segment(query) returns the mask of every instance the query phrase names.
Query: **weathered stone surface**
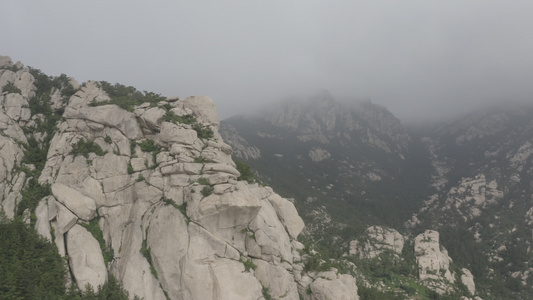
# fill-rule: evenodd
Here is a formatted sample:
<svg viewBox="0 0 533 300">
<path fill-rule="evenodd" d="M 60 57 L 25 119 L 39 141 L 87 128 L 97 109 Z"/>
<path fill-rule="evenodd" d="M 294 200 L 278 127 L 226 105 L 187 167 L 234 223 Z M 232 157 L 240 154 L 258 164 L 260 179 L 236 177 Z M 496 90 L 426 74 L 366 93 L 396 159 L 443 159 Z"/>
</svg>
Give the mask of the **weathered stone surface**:
<svg viewBox="0 0 533 300">
<path fill-rule="evenodd" d="M 287 200 L 276 194 L 272 194 L 268 199 L 275 210 L 277 215 L 281 221 L 284 225 L 291 238 L 296 239 L 305 226 L 304 222 L 298 214 L 295 207 L 293 203 Z"/>
<path fill-rule="evenodd" d="M 455 277 L 448 268 L 451 260 L 446 250 L 440 246 L 439 239 L 439 232 L 431 230 L 426 230 L 425 232 L 417 236 L 415 239 L 414 249 L 417 263 L 419 268 L 419 278 L 424 284 L 438 293 L 443 294 L 451 290 L 450 284 L 455 282 Z"/>
<path fill-rule="evenodd" d="M 142 244 L 145 237 L 143 230 L 141 227 L 143 217 L 149 219 L 148 216 L 143 216 L 144 212 L 150 211 L 150 204 L 143 202 L 136 205 L 129 204 L 119 209 L 111 208 L 103 210 L 108 214 L 106 219 L 114 248 L 119 254 L 112 270 L 112 272 L 122 283 L 125 289 L 129 291 L 131 295 L 135 295 L 146 300 L 166 299 L 164 293 L 160 286 L 159 282 L 152 273 L 150 265 L 145 257 L 141 254 Z M 123 215 L 126 210 L 128 212 L 126 216 Z M 105 228 L 104 232 L 109 231 Z"/>
<path fill-rule="evenodd" d="M 244 271 L 244 267 L 242 263 L 233 260 L 221 259 L 213 263 L 210 267 L 213 279 L 213 299 L 226 300 L 237 300 L 260 299 L 262 296 L 262 287 L 259 282 L 255 279 L 251 273 Z"/>
<path fill-rule="evenodd" d="M 73 119 L 87 120 L 117 129 L 128 138 L 133 139 L 140 138 L 142 134 L 139 126 L 134 115 L 131 113 L 122 109 L 115 105 L 105 105 L 93 107 L 81 107 L 76 109 L 69 105 L 65 110 L 63 117 Z"/>
<path fill-rule="evenodd" d="M 255 235 L 254 242 L 259 246 L 261 255 L 259 257 L 270 262 L 274 261 L 276 256 L 283 259 L 283 260 L 292 261 L 292 254 L 289 236 L 283 225 L 278 218 L 274 209 L 268 200 L 260 201 L 261 209 L 254 220 L 250 223 L 249 228 Z"/>
<path fill-rule="evenodd" d="M 161 124 L 164 116 L 166 112 L 165 110 L 158 107 L 154 107 L 149 109 L 143 113 L 140 117 L 142 124 L 146 127 L 152 130 L 159 130 Z"/>
<path fill-rule="evenodd" d="M 52 241 L 52 237 L 50 231 L 51 229 L 49 221 L 47 200 L 45 199 L 44 199 L 39 202 L 39 204 L 35 210 L 35 214 L 37 219 L 35 224 L 35 228 L 38 233 L 50 241 Z"/>
<path fill-rule="evenodd" d="M 29 98 L 33 96 L 32 91 L 34 87 L 33 84 L 35 80 L 32 74 L 25 70 L 18 70 L 16 79 L 14 83 L 15 86 L 20 89 L 22 96 Z"/>
<path fill-rule="evenodd" d="M 160 140 L 165 143 L 178 143 L 188 145 L 192 145 L 197 139 L 197 134 L 195 130 L 182 127 L 172 123 L 168 122 L 164 122 L 161 124 L 160 135 Z"/>
<path fill-rule="evenodd" d="M 184 217 L 179 211 L 171 206 L 159 205 L 152 216 L 147 235 L 147 245 L 150 249 L 153 265 L 157 271 L 162 287 L 168 294 L 171 299 L 178 299 L 182 298 L 182 287 L 180 281 L 182 270 L 182 266 L 181 261 L 187 253 L 189 245 L 189 237 Z"/>
<path fill-rule="evenodd" d="M 100 83 L 93 81 L 87 81 L 80 91 L 76 92 L 74 96 L 69 99 L 69 106 L 75 109 L 83 107 L 88 105 L 92 102 L 106 102 L 110 100 L 109 96 L 100 88 Z"/>
<path fill-rule="evenodd" d="M 189 215 L 192 220 L 200 224 L 209 231 L 232 245 L 239 250 L 244 251 L 244 236 L 241 232 L 257 215 L 261 208 L 261 206 L 256 198 L 246 188 L 227 194 L 219 195 L 211 195 L 202 199 L 196 199 L 188 202 L 188 207 Z"/>
<path fill-rule="evenodd" d="M 105 102 L 111 100 L 97 82 L 88 82 L 64 105 L 60 91 L 51 91 L 52 109 L 65 109 L 50 144 L 45 165 L 38 180 L 42 184 L 50 183 L 52 194 L 41 201 L 36 210 L 36 230 L 50 240 L 54 231 L 54 242 L 62 256 L 66 257 L 75 282 L 83 290 L 88 283 L 96 288 L 107 280 L 108 272 L 117 278 L 130 295 L 148 300 L 171 299 L 262 299 L 262 283 L 274 298 L 299 299 L 295 276 L 302 277 L 293 267 L 293 250 L 291 240 L 296 238 L 304 226 L 292 203 L 278 196 L 270 189 L 237 181 L 239 174 L 231 158 L 232 150 L 221 138 L 217 130 L 220 123 L 214 102 L 207 97 L 191 97 L 159 102 L 155 108 L 149 102 L 136 107 L 133 114 L 113 105 L 89 105 L 93 102 Z M 13 83 L 23 91 L 21 95 L 16 93 L 0 95 L 0 146 L 0 191 L 2 208 L 14 211 L 26 180 L 26 174 L 12 171 L 19 166 L 24 154 L 19 142 L 27 143 L 27 139 L 20 126 L 35 128 L 47 117 L 43 114 L 32 115 L 26 107 L 33 92 L 34 78 L 25 70 L 0 72 L 0 83 Z M 163 118 L 169 106 L 176 115 L 194 114 L 197 122 L 214 130 L 213 139 L 200 139 L 191 125 L 164 122 Z M 94 219 L 97 213 L 106 247 L 114 252 L 114 259 L 106 266 L 98 241 L 80 224 Z M 73 145 L 82 139 L 93 142 L 107 153 L 72 156 Z M 161 149 L 153 153 L 143 153 L 138 143 L 152 138 Z M 245 270 L 244 262 L 252 259 L 251 253 L 256 253 L 257 270 Z M 37 141 L 43 142 L 46 134 L 34 134 Z M 13 63 L 0 57 L 0 65 Z M 73 88 L 80 85 L 74 81 Z"/>
<path fill-rule="evenodd" d="M 54 226 L 54 230 L 56 235 L 62 235 L 70 230 L 76 223 L 78 219 L 72 212 L 56 200 L 51 196 L 47 197 L 48 207 L 48 213 L 47 215 L 49 220 L 53 222 Z"/>
<path fill-rule="evenodd" d="M 368 259 L 374 258 L 386 250 L 391 250 L 400 255 L 404 245 L 404 239 L 402 235 L 394 229 L 378 226 L 370 226 L 365 232 L 365 237 L 363 241 L 354 240 L 350 242 L 350 249 L 349 254 Z"/>
<path fill-rule="evenodd" d="M 94 200 L 82 194 L 76 190 L 62 184 L 58 183 L 54 183 L 51 188 L 52 192 L 56 199 L 64 205 L 78 217 L 84 220 L 91 220 L 95 216 L 96 210 L 96 205 Z"/>
<path fill-rule="evenodd" d="M 471 295 L 474 295 L 476 291 L 476 289 L 474 281 L 474 277 L 471 272 L 467 269 L 466 268 L 462 268 L 461 271 L 462 272 L 461 277 L 461 281 L 467 288 Z"/>
<path fill-rule="evenodd" d="M 313 300 L 358 300 L 357 288 L 356 283 L 354 278 L 348 275 L 343 274 L 338 276 L 338 278 L 331 280 L 320 278 L 318 278 L 313 282 L 310 285 L 311 294 L 308 297 L 308 299 Z"/>
<path fill-rule="evenodd" d="M 179 104 L 183 106 L 184 108 L 189 109 L 196 115 L 200 117 L 202 121 L 207 123 L 214 127 L 217 131 L 221 123 L 220 122 L 217 109 L 215 104 L 209 97 L 205 96 L 191 96 L 179 100 Z"/>
<path fill-rule="evenodd" d="M 10 57 L 8 56 L 0 56 L 0 68 L 2 68 L 9 67 L 13 65 L 13 63 Z"/>
<path fill-rule="evenodd" d="M 67 232 L 67 248 L 69 259 L 70 268 L 79 287 L 84 290 L 87 284 L 90 284 L 95 289 L 106 282 L 107 278 L 107 271 L 99 244 L 98 242 L 86 229 L 79 225 L 76 225 Z"/>
<path fill-rule="evenodd" d="M 262 260 L 256 259 L 253 261 L 257 267 L 254 274 L 264 288 L 268 288 L 268 293 L 275 299 L 299 300 L 297 286 L 292 275 L 285 269 L 279 266 L 275 266 Z"/>
</svg>

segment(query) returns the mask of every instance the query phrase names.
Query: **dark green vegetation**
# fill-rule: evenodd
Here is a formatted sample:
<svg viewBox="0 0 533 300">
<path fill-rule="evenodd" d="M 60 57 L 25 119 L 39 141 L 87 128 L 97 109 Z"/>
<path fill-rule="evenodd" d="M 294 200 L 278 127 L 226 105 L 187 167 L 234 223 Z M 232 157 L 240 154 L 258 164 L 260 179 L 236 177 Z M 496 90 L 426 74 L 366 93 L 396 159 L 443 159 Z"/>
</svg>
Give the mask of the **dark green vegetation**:
<svg viewBox="0 0 533 300">
<path fill-rule="evenodd" d="M 101 105 L 114 104 L 124 109 L 129 111 L 133 111 L 134 107 L 142 104 L 147 102 L 154 106 L 159 102 L 164 100 L 167 98 L 152 92 L 143 91 L 142 93 L 132 86 L 127 86 L 117 83 L 113 85 L 109 83 L 104 81 L 100 81 L 100 84 L 103 90 L 107 93 L 111 100 L 107 102 L 92 102 L 91 105 L 96 106 Z"/>
<path fill-rule="evenodd" d="M 49 184 L 40 184 L 38 180 L 45 165 L 48 150 L 69 99 L 77 90 L 70 84 L 70 80 L 65 74 L 55 77 L 46 75 L 37 69 L 28 68 L 35 79 L 35 95 L 29 99 L 28 107 L 35 122 L 35 125 L 22 127 L 27 139 L 27 144 L 20 142 L 24 149 L 24 158 L 16 164 L 25 165 L 16 169 L 16 171 L 25 173 L 27 178 L 21 194 L 22 198 L 17 207 L 14 220 L 7 220 L 0 210 L 0 299 L 40 299 L 113 300 L 126 300 L 131 298 L 114 277 L 110 275 L 107 283 L 98 287 L 87 287 L 87 292 L 82 292 L 74 285 L 67 289 L 65 285 L 65 277 L 68 271 L 65 259 L 60 256 L 55 245 L 42 237 L 35 231 L 34 226 L 36 219 L 34 212 L 39 202 L 51 193 Z M 92 152 L 101 155 L 105 154 L 95 142 L 82 140 L 73 145 L 73 154 L 86 156 Z M 100 243 L 107 264 L 113 259 L 112 249 L 106 249 L 101 231 L 95 219 L 85 226 Z M 51 95 L 57 91 L 61 97 L 60 107 L 51 109 Z M 12 93 L 20 93 L 20 90 L 11 84 L 2 90 Z M 25 210 L 30 213 L 30 225 L 22 222 Z M 111 143 L 111 139 L 107 137 L 104 141 Z M 17 71 L 14 65 L 10 70 Z"/>
<path fill-rule="evenodd" d="M 72 145 L 72 149 L 70 153 L 72 155 L 75 157 L 79 155 L 86 157 L 84 158 L 88 158 L 89 154 L 90 153 L 94 153 L 99 156 L 102 156 L 106 154 L 106 151 L 103 151 L 101 147 L 93 141 L 89 141 L 84 139 L 80 139 L 78 142 Z"/>
<path fill-rule="evenodd" d="M 249 119 L 237 117 L 223 121 L 224 126 L 228 124 L 234 126 L 249 145 L 257 147 L 261 152 L 261 158 L 248 160 L 238 157 L 233 158 L 237 161 L 241 160 L 257 172 L 261 182 L 271 186 L 282 196 L 296 199 L 295 205 L 308 226 L 318 226 L 312 229 L 314 236 L 326 245 L 330 245 L 335 241 L 348 241 L 358 236 L 367 228 L 368 224 L 401 228 L 403 224 L 417 209 L 425 194 L 425 189 L 416 185 L 420 180 L 429 181 L 431 169 L 430 160 L 419 160 L 420 157 L 428 157 L 425 149 L 419 144 L 413 143 L 413 150 L 403 159 L 367 144 L 363 142 L 364 136 L 358 131 L 343 132 L 339 127 L 341 133 L 333 132 L 328 144 L 322 144 L 316 141 L 301 142 L 297 136 L 303 133 L 282 127 L 275 126 L 261 119 Z M 329 226 L 322 226 L 320 219 L 313 219 L 316 211 L 321 211 L 326 202 L 326 212 L 332 219 L 332 224 L 343 224 L 343 227 Z M 320 148 L 328 151 L 332 157 L 318 162 L 312 161 L 309 155 L 310 149 Z M 381 180 L 373 181 L 367 179 L 366 175 L 372 172 L 380 174 Z M 346 250 L 345 244 L 332 247 L 338 249 L 339 255 Z M 414 169 L 407 168 L 414 160 L 418 166 Z M 251 174 L 246 170 L 240 174 Z M 258 131 L 265 133 L 259 136 Z"/>
<path fill-rule="evenodd" d="M 254 174 L 252 170 L 249 165 L 242 161 L 236 160 L 235 162 L 237 170 L 241 173 L 237 180 L 243 180 L 249 182 L 247 183 L 252 183 L 256 182 L 256 179 Z"/>
<path fill-rule="evenodd" d="M 113 261 L 114 257 L 114 253 L 112 248 L 106 246 L 105 241 L 103 237 L 103 233 L 98 224 L 99 218 L 94 218 L 88 223 L 82 223 L 81 226 L 85 227 L 93 236 L 99 243 L 104 259 L 106 266 L 111 262 Z"/>
<path fill-rule="evenodd" d="M 63 74 L 58 77 L 47 76 L 37 69 L 30 68 L 30 73 L 34 76 L 35 80 L 34 84 L 37 88 L 35 92 L 35 96 L 29 99 L 29 108 L 32 115 L 41 114 L 43 118 L 36 118 L 36 126 L 31 128 L 25 127 L 22 128 L 27 137 L 28 144 L 23 146 L 25 149 L 22 163 L 36 166 L 33 170 L 26 168 L 21 169 L 30 178 L 22 192 L 22 200 L 19 204 L 17 211 L 17 215 L 21 216 L 27 208 L 29 209 L 32 216 L 32 223 L 34 220 L 33 212 L 42 198 L 50 194 L 50 189 L 49 185 L 38 183 L 38 179 L 46 162 L 46 157 L 51 140 L 57 128 L 57 124 L 61 119 L 62 109 L 52 110 L 50 103 L 51 95 L 55 90 L 60 90 L 60 93 L 63 98 L 63 105 L 67 103 L 69 97 L 73 95 L 76 91 L 69 82 L 68 77 Z M 45 137 L 40 141 L 37 141 L 34 134 L 40 134 Z"/>
<path fill-rule="evenodd" d="M 166 114 L 164 115 L 163 120 L 167 122 L 171 122 L 176 124 L 180 123 L 183 124 L 187 124 L 191 125 L 193 130 L 197 132 L 198 137 L 205 140 L 213 138 L 214 133 L 210 127 L 203 125 L 197 121 L 196 117 L 190 114 L 182 116 L 175 115 L 171 110 L 167 110 Z"/>
<path fill-rule="evenodd" d="M 151 253 L 151 248 L 149 247 L 147 247 L 147 241 L 145 238 L 142 243 L 142 245 L 140 251 L 143 256 L 148 262 L 149 263 L 151 272 L 157 280 L 158 276 L 157 271 L 153 265 L 153 263 Z"/>
<path fill-rule="evenodd" d="M 8 222 L 0 222 L 0 298 L 5 299 L 55 299 L 54 297 L 65 294 L 64 280 L 65 274 L 65 265 L 55 246 L 37 234 L 34 230 L 30 228 L 19 220 Z"/>
<path fill-rule="evenodd" d="M 213 187 L 209 186 L 204 186 L 201 191 L 201 194 L 205 197 L 206 197 L 212 194 L 213 192 Z"/>
<path fill-rule="evenodd" d="M 12 83 L 8 83 L 2 88 L 2 92 L 13 93 L 21 93 L 21 90 L 18 88 Z"/>
<path fill-rule="evenodd" d="M 251 270 L 255 270 L 257 267 L 250 258 L 248 258 L 245 260 L 242 259 L 242 256 L 241 259 L 240 259 L 244 266 L 245 270 L 245 272 L 251 272 Z"/>
<path fill-rule="evenodd" d="M 73 285 L 67 292 L 65 285 L 66 264 L 59 254 L 55 245 L 42 237 L 32 228 L 18 220 L 8 222 L 0 217 L 0 298 L 7 300 L 15 299 L 84 300 L 126 300 L 130 299 L 127 291 L 123 289 L 115 278 L 111 276 L 106 284 L 97 288 L 89 287 L 85 293 L 78 291 Z"/>
<path fill-rule="evenodd" d="M 384 111 L 369 104 L 362 108 L 363 114 L 340 112 L 332 105 L 322 103 L 321 109 L 289 104 L 281 109 L 262 113 L 261 117 L 235 117 L 222 121 L 221 134 L 228 142 L 235 132 L 243 141 L 242 146 L 258 148 L 262 157 L 255 159 L 236 157 L 252 167 L 263 182 L 285 197 L 295 198 L 295 204 L 314 240 L 319 254 L 308 258 L 306 269 L 320 269 L 329 258 L 339 259 L 347 252 L 349 241 L 359 238 L 369 225 L 378 225 L 390 227 L 411 238 L 428 229 L 439 230 L 441 245 L 447 249 L 454 262 L 451 268 L 457 275 L 463 267 L 469 269 L 474 276 L 478 295 L 485 299 L 533 299 L 533 276 L 520 280 L 533 265 L 531 234 L 533 227 L 530 215 L 526 214 L 531 208 L 533 165 L 530 154 L 530 142 L 533 138 L 533 105 L 511 105 L 489 108 L 466 116 L 448 124 L 433 124 L 429 126 L 413 126 L 407 130 L 408 138 L 393 137 L 395 123 Z M 421 299 L 454 299 L 457 295 L 439 296 L 406 280 L 418 278 L 411 245 L 407 246 L 409 251 L 402 254 L 399 262 L 383 256 L 380 261 L 354 261 L 366 278 L 375 283 L 382 283 L 392 290 L 401 290 L 408 295 L 425 295 Z M 473 178 L 483 174 L 487 184 L 495 181 L 502 196 L 495 198 L 487 193 L 483 204 L 476 204 L 468 198 L 472 191 L 449 197 L 448 192 L 466 178 Z M 374 296 L 377 290 L 361 288 L 359 293 L 363 299 L 386 299 L 384 295 Z M 315 149 L 325 150 L 329 154 L 321 159 L 311 159 L 311 152 Z M 437 199 L 428 209 L 418 213 L 426 200 L 435 193 Z M 404 226 L 415 212 L 421 224 L 413 227 Z M 456 293 L 468 295 L 463 285 L 455 284 Z M 490 187 L 484 186 L 474 191 L 484 193 Z M 465 201 L 458 208 L 453 201 Z M 404 130 L 398 122 L 397 132 Z M 473 214 L 479 208 L 479 215 Z"/>
<path fill-rule="evenodd" d="M 187 203 L 184 203 L 181 205 L 176 204 L 173 200 L 168 198 L 163 197 L 159 200 L 165 203 L 165 205 L 170 205 L 179 210 L 185 218 L 186 223 L 189 224 L 190 220 L 189 216 L 187 214 Z"/>
<path fill-rule="evenodd" d="M 138 144 L 143 152 L 151 152 L 158 151 L 159 149 L 155 144 L 155 143 L 152 139 L 148 139 Z"/>
</svg>

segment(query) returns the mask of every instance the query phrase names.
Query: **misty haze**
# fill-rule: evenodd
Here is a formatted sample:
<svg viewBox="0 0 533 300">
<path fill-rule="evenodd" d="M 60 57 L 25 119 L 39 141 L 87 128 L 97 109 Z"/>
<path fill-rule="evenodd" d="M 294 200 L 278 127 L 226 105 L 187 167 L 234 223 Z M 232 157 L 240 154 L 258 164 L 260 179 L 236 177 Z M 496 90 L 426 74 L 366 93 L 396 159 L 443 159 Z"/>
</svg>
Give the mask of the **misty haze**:
<svg viewBox="0 0 533 300">
<path fill-rule="evenodd" d="M 7 0 L 0 3 L 0 189 L 0 299 L 146 299 L 284 300 L 451 299 L 471 300 L 533 299 L 533 64 L 533 3 L 526 1 L 376 1 L 204 2 L 166 1 L 139 3 L 124 0 L 80 2 L 65 1 L 28 3 Z"/>
</svg>

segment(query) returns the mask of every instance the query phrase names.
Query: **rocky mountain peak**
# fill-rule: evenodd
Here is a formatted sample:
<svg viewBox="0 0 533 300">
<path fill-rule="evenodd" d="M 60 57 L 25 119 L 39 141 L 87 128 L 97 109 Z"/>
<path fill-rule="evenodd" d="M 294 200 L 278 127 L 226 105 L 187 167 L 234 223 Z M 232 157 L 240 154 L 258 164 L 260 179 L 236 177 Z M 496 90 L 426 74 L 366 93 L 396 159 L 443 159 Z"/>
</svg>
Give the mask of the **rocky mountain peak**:
<svg viewBox="0 0 533 300">
<path fill-rule="evenodd" d="M 68 265 L 68 280 L 82 290 L 103 285 L 112 275 L 131 294 L 146 299 L 299 299 L 301 294 L 305 299 L 358 299 L 354 277 L 332 270 L 319 277 L 312 270 L 303 268 L 308 256 L 301 250 L 305 247 L 296 240 L 305 226 L 293 203 L 275 193 L 271 188 L 239 180 L 241 174 L 231 157 L 232 148 L 225 143 L 218 132 L 220 123 L 214 102 L 209 97 L 199 96 L 166 98 L 152 93 L 143 93 L 122 85 L 91 81 L 79 85 L 67 76 L 49 77 L 34 69 L 14 67 L 8 58 L 2 56 L 0 74 L 1 103 L 0 118 L 0 142 L 2 146 L 0 170 L 0 208 L 8 218 L 21 217 L 41 235 L 55 244 Z"/>
</svg>

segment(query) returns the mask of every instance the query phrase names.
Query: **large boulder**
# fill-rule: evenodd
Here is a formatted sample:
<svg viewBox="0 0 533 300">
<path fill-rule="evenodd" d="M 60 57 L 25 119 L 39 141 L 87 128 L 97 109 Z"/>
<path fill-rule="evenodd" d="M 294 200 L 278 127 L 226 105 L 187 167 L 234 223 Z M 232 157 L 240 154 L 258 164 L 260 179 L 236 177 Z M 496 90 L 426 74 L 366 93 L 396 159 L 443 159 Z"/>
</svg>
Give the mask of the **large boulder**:
<svg viewBox="0 0 533 300">
<path fill-rule="evenodd" d="M 217 109 L 215 104 L 213 100 L 206 96 L 191 96 L 179 100 L 178 103 L 182 105 L 184 109 L 189 109 L 197 116 L 199 116 L 202 121 L 211 125 L 214 129 L 219 130 L 220 122 Z"/>
<path fill-rule="evenodd" d="M 419 270 L 419 278 L 424 284 L 438 293 L 443 294 L 451 291 L 452 287 L 451 284 L 455 283 L 455 275 L 450 271 L 449 267 L 452 260 L 448 255 L 448 252 L 439 244 L 439 232 L 432 230 L 426 230 L 424 233 L 420 234 L 415 238 L 414 249 L 417 263 Z"/>
<path fill-rule="evenodd" d="M 355 280 L 352 276 L 343 274 L 334 279 L 319 278 L 312 282 L 309 287 L 311 292 L 308 299 L 311 300 L 358 300 L 357 288 Z"/>
<path fill-rule="evenodd" d="M 92 219 L 95 215 L 96 211 L 96 205 L 94 200 L 84 195 L 78 191 L 63 184 L 59 183 L 53 183 L 51 189 L 53 194 L 56 199 L 64 205 L 71 211 L 79 218 L 87 221 Z"/>
<path fill-rule="evenodd" d="M 70 268 L 78 285 L 82 290 L 86 289 L 87 285 L 91 285 L 96 290 L 97 287 L 103 285 L 107 280 L 107 270 L 98 241 L 86 229 L 79 225 L 76 225 L 67 232 L 67 249 Z"/>
<path fill-rule="evenodd" d="M 401 256 L 404 244 L 404 238 L 397 230 L 379 226 L 370 226 L 365 232 L 364 238 L 350 242 L 350 247 L 349 254 L 362 258 L 371 259 L 379 255 L 388 249 Z"/>
</svg>

